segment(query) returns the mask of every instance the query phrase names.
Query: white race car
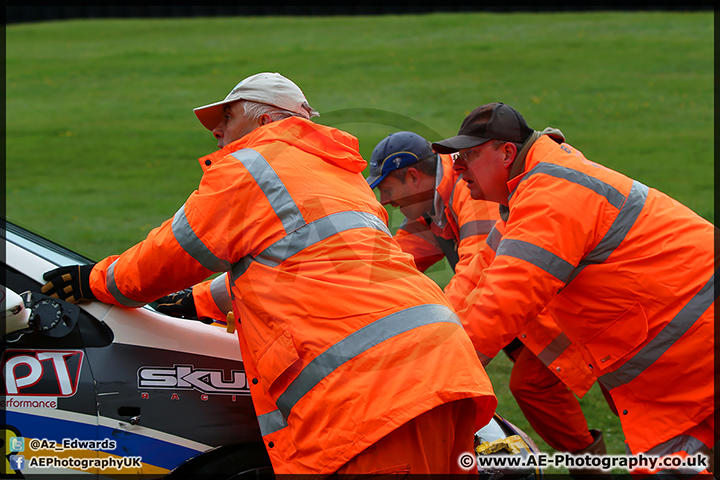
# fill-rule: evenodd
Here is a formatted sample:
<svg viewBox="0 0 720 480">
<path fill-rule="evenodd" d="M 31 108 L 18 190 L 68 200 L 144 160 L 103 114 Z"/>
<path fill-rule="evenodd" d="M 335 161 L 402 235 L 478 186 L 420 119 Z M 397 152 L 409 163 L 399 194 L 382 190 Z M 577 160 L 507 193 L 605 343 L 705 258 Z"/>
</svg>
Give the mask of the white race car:
<svg viewBox="0 0 720 480">
<path fill-rule="evenodd" d="M 0 406 L 5 416 L 5 465 L 1 473 L 19 478 L 58 473 L 86 473 L 95 478 L 111 477 L 120 474 L 142 474 L 144 478 L 195 478 L 209 473 L 214 478 L 233 479 L 272 473 L 255 416 L 236 336 L 217 326 L 166 316 L 148 306 L 130 309 L 94 302 L 75 305 L 40 294 L 44 272 L 59 266 L 93 263 L 91 260 L 7 221 L 5 232 L 4 287 L 1 291 L 5 322 L 2 362 L 5 390 Z M 538 450 L 530 438 L 497 415 L 488 426 L 477 433 L 478 459 L 483 455 L 536 455 Z M 538 480 L 542 475 L 541 468 L 507 471 L 483 466 L 478 462 L 481 478 L 498 478 L 506 475 Z"/>
</svg>

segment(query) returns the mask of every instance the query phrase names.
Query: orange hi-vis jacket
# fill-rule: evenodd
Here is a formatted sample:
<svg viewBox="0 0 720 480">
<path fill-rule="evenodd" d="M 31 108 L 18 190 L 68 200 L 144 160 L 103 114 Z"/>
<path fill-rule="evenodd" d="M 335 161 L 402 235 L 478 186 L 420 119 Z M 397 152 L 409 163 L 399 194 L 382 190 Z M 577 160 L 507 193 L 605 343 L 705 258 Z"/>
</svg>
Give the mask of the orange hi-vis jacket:
<svg viewBox="0 0 720 480">
<path fill-rule="evenodd" d="M 299 473 L 331 473 L 402 424 L 437 406 L 464 398 L 473 398 L 478 405 L 477 428 L 490 420 L 497 403 L 488 379 L 461 324 L 440 288 L 416 269 L 411 256 L 402 252 L 387 228 L 388 217 L 361 174 L 366 165 L 358 151 L 357 139 L 348 133 L 293 117 L 262 126 L 214 153 L 200 159 L 204 172 L 200 185 L 173 217 L 151 232 L 146 239 L 121 255 L 104 259 L 92 270 L 91 289 L 101 301 L 135 307 L 202 281 L 214 272 L 228 272 L 241 350 L 260 429 L 276 474 Z"/>
<path fill-rule="evenodd" d="M 569 144 L 559 144 L 547 136 L 540 136 L 511 169 L 510 192 L 505 233 L 497 248 L 496 256 L 479 287 L 468 298 L 468 308 L 459 313 L 478 351 L 491 358 L 523 329 L 523 325 L 547 307 L 570 340 L 584 347 L 583 352 L 596 377 L 609 390 L 619 413 L 628 446 L 633 454 L 643 452 L 697 425 L 714 412 L 713 394 L 714 350 L 714 282 L 713 225 L 668 196 L 589 160 Z"/>
<path fill-rule="evenodd" d="M 405 252 L 412 254 L 419 270 L 423 272 L 445 256 L 456 273 L 468 265 L 474 256 L 486 246 L 485 241 L 495 222 L 500 218 L 497 204 L 480 200 L 472 200 L 469 191 L 453 168 L 453 160 L 451 155 L 439 155 L 436 177 L 436 186 L 434 202 L 434 214 L 417 219 L 405 219 L 398 229 L 394 237 Z"/>
<path fill-rule="evenodd" d="M 498 210 L 499 204 L 471 198 L 468 188 L 454 169 L 452 155 L 441 155 L 438 165 L 434 206 L 435 216 L 412 221 L 404 220 L 394 237 L 405 252 L 412 254 L 419 269 L 424 271 L 445 256 L 453 268 L 455 274 L 444 290 L 456 310 L 463 308 L 468 293 L 477 282 L 483 271 L 491 262 L 504 225 Z M 544 312 L 519 334 L 518 338 L 578 396 L 583 397 L 595 382 L 595 378 L 583 358 L 577 346 L 572 344 L 556 324 L 550 313 Z M 471 269 L 466 268 L 478 254 L 486 259 L 482 264 L 477 261 Z M 221 294 L 217 291 L 214 298 L 221 298 Z M 469 290 L 465 285 L 469 280 L 471 286 Z"/>
<path fill-rule="evenodd" d="M 573 343 L 557 324 L 552 311 L 545 309 L 536 317 L 525 324 L 517 337 L 545 365 L 574 393 L 582 398 L 597 380 L 585 359 L 581 347 Z M 446 292 L 456 310 L 460 312 L 466 309 L 470 292 L 482 281 L 484 269 L 490 265 L 505 230 L 505 221 L 498 219 L 486 239 L 488 248 L 481 252 L 482 257 L 474 260 L 470 266 L 454 276 L 452 284 L 446 287 Z"/>
</svg>

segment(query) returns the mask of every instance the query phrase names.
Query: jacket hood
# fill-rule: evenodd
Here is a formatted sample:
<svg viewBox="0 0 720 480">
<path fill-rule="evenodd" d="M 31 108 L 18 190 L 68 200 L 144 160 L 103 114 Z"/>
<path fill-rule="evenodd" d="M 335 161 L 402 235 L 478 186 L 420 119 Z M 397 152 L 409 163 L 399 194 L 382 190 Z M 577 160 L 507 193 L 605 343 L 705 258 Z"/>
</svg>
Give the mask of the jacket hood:
<svg viewBox="0 0 720 480">
<path fill-rule="evenodd" d="M 368 164 L 359 153 L 359 143 L 356 137 L 346 132 L 297 117 L 290 117 L 285 119 L 267 124 L 257 128 L 242 138 L 225 146 L 219 151 L 215 152 L 209 156 L 224 156 L 243 148 L 253 148 L 278 142 L 282 142 L 318 157 L 329 163 L 349 171 L 356 173 L 362 172 Z M 201 165 L 207 156 L 200 159 Z"/>
<path fill-rule="evenodd" d="M 564 143 L 565 137 L 563 133 L 558 129 L 549 127 L 541 131 L 534 131 L 526 140 L 517 155 L 510 169 L 508 185 L 508 189 L 512 194 L 523 176 L 525 169 L 525 163 L 527 155 L 530 149 L 539 138 L 546 135 L 558 144 Z M 502 204 L 499 206 L 500 216 L 503 221 L 508 221 L 509 208 Z"/>
<path fill-rule="evenodd" d="M 551 138 L 556 142 L 560 144 L 565 141 L 565 135 L 558 129 L 549 127 L 541 131 L 535 131 L 527 138 L 519 152 L 518 152 L 511 168 L 510 175 L 511 180 L 518 176 L 522 172 L 524 171 L 525 159 L 530 149 L 537 139 L 544 135 L 546 135 Z"/>
</svg>

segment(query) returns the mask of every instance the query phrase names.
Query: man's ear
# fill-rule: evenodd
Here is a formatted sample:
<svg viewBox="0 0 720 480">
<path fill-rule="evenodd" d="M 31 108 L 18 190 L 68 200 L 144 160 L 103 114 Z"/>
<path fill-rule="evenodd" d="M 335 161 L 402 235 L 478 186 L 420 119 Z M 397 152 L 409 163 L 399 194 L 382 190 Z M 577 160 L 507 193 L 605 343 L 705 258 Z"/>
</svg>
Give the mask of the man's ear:
<svg viewBox="0 0 720 480">
<path fill-rule="evenodd" d="M 259 120 L 259 123 L 261 126 L 264 125 L 271 123 L 272 121 L 271 117 L 267 114 L 262 114 Z"/>
<path fill-rule="evenodd" d="M 516 157 L 518 152 L 517 148 L 515 144 L 511 142 L 505 142 L 503 146 L 501 147 L 504 155 L 503 162 L 505 167 L 508 168 L 512 165 Z"/>
<path fill-rule="evenodd" d="M 405 175 L 405 181 L 410 181 L 414 186 L 418 185 L 420 181 L 421 175 L 417 168 L 411 166 L 407 168 Z"/>
</svg>

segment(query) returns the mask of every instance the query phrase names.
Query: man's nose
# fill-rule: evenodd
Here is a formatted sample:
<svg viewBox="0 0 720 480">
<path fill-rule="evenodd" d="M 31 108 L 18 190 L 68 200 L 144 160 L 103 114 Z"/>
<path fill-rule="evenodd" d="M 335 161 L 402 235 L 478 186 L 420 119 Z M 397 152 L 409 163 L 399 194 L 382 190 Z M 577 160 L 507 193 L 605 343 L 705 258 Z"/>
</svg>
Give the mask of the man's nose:
<svg viewBox="0 0 720 480">
<path fill-rule="evenodd" d="M 466 165 L 464 161 L 459 158 L 455 158 L 453 161 L 453 170 L 456 172 L 461 172 L 465 170 L 466 170 Z"/>
</svg>

